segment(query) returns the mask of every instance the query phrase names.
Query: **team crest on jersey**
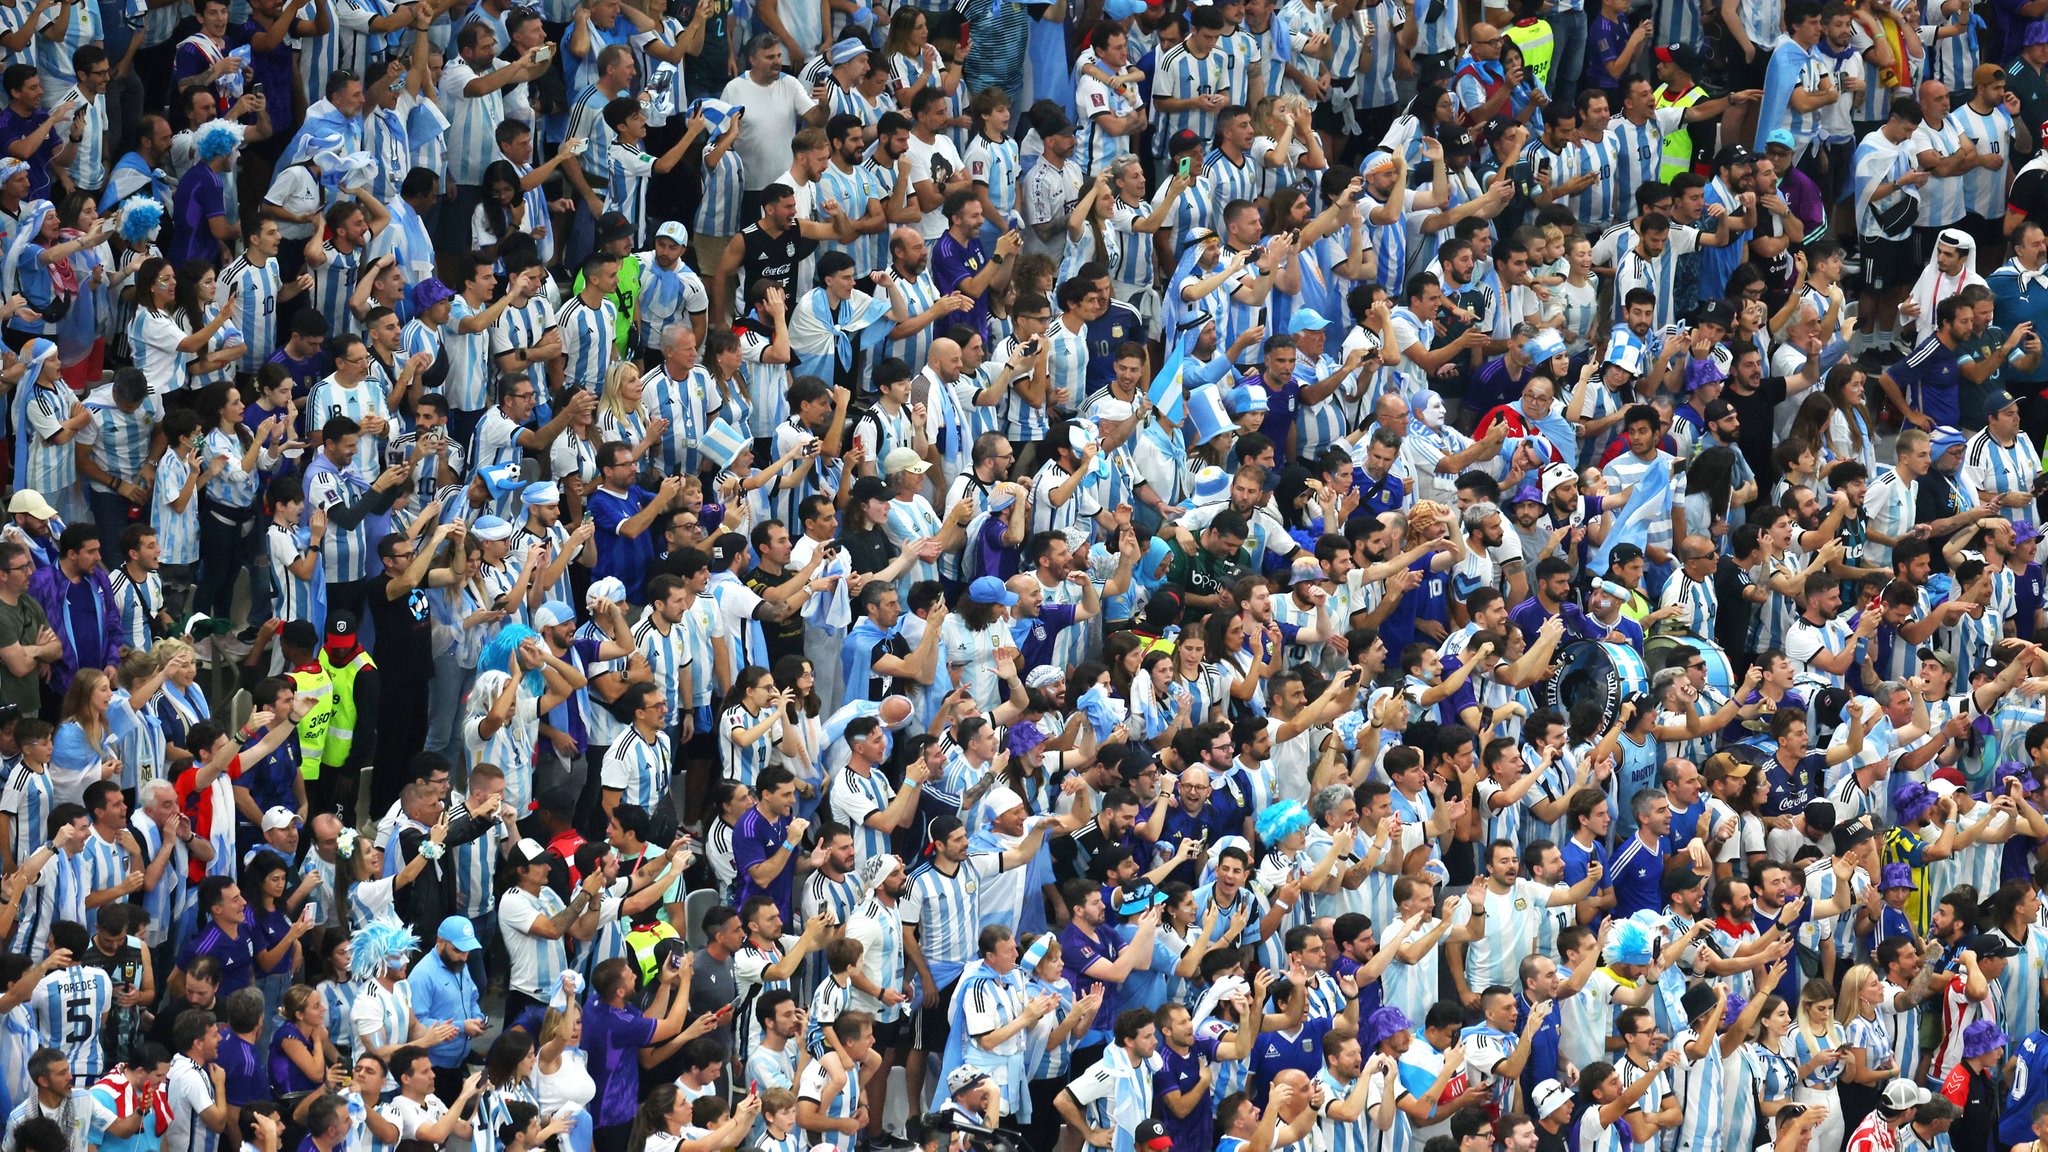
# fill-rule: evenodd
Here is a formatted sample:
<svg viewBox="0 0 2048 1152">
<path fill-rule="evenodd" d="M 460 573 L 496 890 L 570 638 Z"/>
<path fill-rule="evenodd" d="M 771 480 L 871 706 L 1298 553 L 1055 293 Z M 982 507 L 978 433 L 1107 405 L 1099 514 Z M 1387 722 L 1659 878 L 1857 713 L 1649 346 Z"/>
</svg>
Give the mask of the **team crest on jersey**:
<svg viewBox="0 0 2048 1152">
<path fill-rule="evenodd" d="M 1528 907 L 1527 899 L 1518 897 L 1514 906 L 1517 911 L 1525 911 Z"/>
</svg>

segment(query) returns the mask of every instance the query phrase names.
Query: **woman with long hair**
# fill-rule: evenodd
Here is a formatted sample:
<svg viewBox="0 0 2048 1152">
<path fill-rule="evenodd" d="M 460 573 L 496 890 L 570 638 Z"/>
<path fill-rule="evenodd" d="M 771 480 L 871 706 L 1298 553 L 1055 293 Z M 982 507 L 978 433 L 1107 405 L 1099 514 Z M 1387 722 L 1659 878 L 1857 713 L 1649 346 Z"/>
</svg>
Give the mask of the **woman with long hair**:
<svg viewBox="0 0 2048 1152">
<path fill-rule="evenodd" d="M 607 371 L 603 391 L 598 404 L 596 420 L 601 440 L 627 444 L 631 460 L 644 465 L 649 451 L 657 444 L 668 422 L 658 417 L 651 420 L 643 413 L 644 385 L 639 367 L 631 362 L 622 360 L 613 364 Z"/>
<path fill-rule="evenodd" d="M 286 990 L 292 987 L 303 966 L 300 938 L 310 926 L 298 927 L 298 910 L 309 890 L 303 885 L 295 892 L 290 887 L 289 864 L 275 852 L 265 848 L 250 859 L 241 872 L 241 882 L 247 894 L 247 915 L 255 934 L 254 984 L 265 997 L 264 1046 L 276 1026 Z"/>
<path fill-rule="evenodd" d="M 1180 637 L 1174 651 L 1174 682 L 1184 687 L 1190 696 L 1190 723 L 1197 725 L 1226 718 L 1225 704 L 1229 690 L 1226 676 L 1217 666 L 1206 661 L 1209 646 L 1206 633 L 1187 632 Z"/>
<path fill-rule="evenodd" d="M 6 248 L 4 267 L 0 267 L 0 296 L 21 295 L 38 318 L 33 320 L 24 315 L 10 315 L 5 326 L 5 343 L 17 351 L 36 335 L 54 339 L 59 335 L 59 322 L 67 317 L 82 288 L 72 256 L 100 245 L 117 233 L 113 220 L 102 221 L 91 231 L 66 240 L 56 206 L 49 200 L 29 200 L 19 207 L 16 228 Z"/>
<path fill-rule="evenodd" d="M 476 1119 L 479 1129 L 494 1132 L 512 1120 L 514 1105 L 539 1106 L 534 1083 L 536 1046 L 533 1036 L 522 1028 L 504 1029 L 488 1049 L 484 1064 L 484 1079 L 479 1092 Z"/>
<path fill-rule="evenodd" d="M 350 930 L 358 930 L 373 920 L 403 923 L 395 905 L 397 893 L 410 885 L 424 869 L 429 857 L 425 850 L 418 852 L 397 871 L 388 875 L 384 872 L 385 848 L 377 841 L 375 827 L 366 827 L 354 835 L 352 848 L 336 866 L 336 884 L 345 892 L 336 894 L 346 901 Z M 444 817 L 429 830 L 427 842 L 440 847 L 444 842 L 450 825 Z"/>
<path fill-rule="evenodd" d="M 88 667 L 79 669 L 61 702 L 59 725 L 54 740 L 52 758 L 47 769 L 57 802 L 82 803 L 85 790 L 100 779 L 119 781 L 121 770 L 118 743 L 108 711 L 114 696 L 114 686 L 102 669 Z"/>
<path fill-rule="evenodd" d="M 1845 458 L 1836 455 L 1829 446 L 1828 430 L 1836 410 L 1829 398 L 1821 393 L 1809 393 L 1802 399 L 1788 428 L 1786 439 L 1798 439 L 1813 446 L 1818 456 L 1817 474 L 1823 489 L 1816 492 L 1825 502 L 1827 477 Z"/>
<path fill-rule="evenodd" d="M 1430 83 L 1419 86 L 1406 111 L 1394 120 L 1380 143 L 1390 151 L 1400 154 L 1411 172 L 1423 161 L 1422 141 L 1426 137 L 1433 138 L 1439 125 L 1456 122 L 1455 103 L 1448 87 L 1441 83 Z"/>
<path fill-rule="evenodd" d="M 1024 971 L 1026 1000 L 1048 995 L 1056 997 L 1059 1005 L 1047 1018 L 1053 1022 L 1037 1066 L 1030 1071 L 1029 1090 L 1032 1102 L 1032 1119 L 1024 1128 L 1033 1147 L 1048 1149 L 1058 1147 L 1063 1128 L 1054 1100 L 1070 1076 L 1074 1054 L 1089 1033 L 1103 1002 L 1104 986 L 1097 984 L 1086 996 L 1078 996 L 1064 973 L 1062 948 L 1056 935 L 1049 932 L 1017 940 L 1021 950 L 1020 971 Z"/>
<path fill-rule="evenodd" d="M 1277 625 L 1254 637 L 1242 613 L 1209 613 L 1205 627 L 1208 657 L 1223 677 L 1228 690 L 1228 698 L 1220 696 L 1214 702 L 1223 709 L 1225 719 L 1236 706 L 1255 707 L 1266 679 L 1282 668 L 1283 650 Z"/>
<path fill-rule="evenodd" d="M 330 1022 L 330 1036 L 332 1044 L 346 1053 L 354 1051 L 352 1012 L 357 992 L 352 971 L 352 937 L 346 930 L 329 930 L 320 943 L 323 977 L 315 989 L 325 1006 L 326 1019 Z M 342 1031 L 338 1034 L 331 1031 L 333 1021 L 344 1021 Z"/>
<path fill-rule="evenodd" d="M 230 618 L 234 608 L 235 576 L 258 563 L 262 536 L 258 531 L 258 471 L 275 466 L 277 458 L 268 446 L 284 432 L 280 419 L 273 417 L 252 434 L 241 422 L 245 403 L 234 384 L 216 383 L 200 391 L 196 407 L 204 434 L 201 452 L 206 460 L 200 494 L 201 561 L 194 608 L 222 621 Z M 265 587 L 252 572 L 250 624 L 255 625 L 259 616 L 267 616 Z M 152 371 L 150 379 L 162 389 L 161 377 Z M 200 330 L 210 340 L 212 333 Z"/>
<path fill-rule="evenodd" d="M 481 197 L 472 215 L 472 246 L 479 261 L 497 261 L 499 246 L 513 233 L 528 231 L 533 222 L 526 220 L 526 198 L 520 186 L 522 178 L 509 160 L 500 159 L 492 162 L 483 172 Z"/>
<path fill-rule="evenodd" d="M 1868 475 L 1874 478 L 1877 474 L 1876 448 L 1878 437 L 1878 425 L 1867 401 L 1868 375 L 1846 358 L 1828 373 L 1822 393 L 1833 409 L 1826 424 L 1825 443 L 1837 458 L 1857 461 L 1863 465 Z"/>
<path fill-rule="evenodd" d="M 1109 172 L 1105 169 L 1086 181 L 1081 195 L 1067 217 L 1067 242 L 1057 275 L 1062 282 L 1072 278 L 1083 264 L 1094 263 L 1109 269 L 1121 265 L 1126 233 L 1114 225 L 1113 216 L 1116 199 L 1109 182 Z"/>
<path fill-rule="evenodd" d="M 1845 1136 L 1841 1104 L 1836 1087 L 1844 1068 L 1846 1033 L 1833 1016 L 1836 997 L 1833 987 L 1825 980 L 1807 980 L 1802 984 L 1797 1026 L 1789 1036 L 1792 1060 L 1797 1061 L 1799 1076 L 1792 1090 L 1792 1099 L 1810 1109 L 1823 1106 L 1828 1112 L 1814 1132 L 1813 1152 L 1838 1150 Z"/>
<path fill-rule="evenodd" d="M 1293 189 L 1299 194 L 1317 178 L 1311 173 L 1319 173 L 1329 166 L 1320 137 L 1311 126 L 1310 104 L 1300 95 L 1268 95 L 1257 101 L 1251 110 L 1255 137 L 1248 152 L 1249 158 L 1261 164 L 1260 192 L 1270 198 L 1284 189 Z"/>
<path fill-rule="evenodd" d="M 1000 606 L 975 600 L 970 596 L 961 602 L 957 610 L 946 617 L 942 624 L 942 648 L 950 662 L 964 666 L 955 679 L 967 687 L 970 695 L 982 709 L 992 709 L 1003 699 L 1003 684 L 997 670 L 998 647 L 1009 647 L 1008 622 Z"/>
<path fill-rule="evenodd" d="M 572 1105 L 577 1117 L 570 1131 L 571 1152 L 589 1152 L 593 1130 L 588 1107 L 597 1090 L 587 1067 L 585 1051 L 580 1047 L 583 1031 L 583 1007 L 578 997 L 570 995 L 564 1008 L 550 1007 L 544 1015 L 534 1055 L 524 1064 L 529 1068 L 537 1103 L 553 1115 Z"/>
<path fill-rule="evenodd" d="M 138 267 L 133 288 L 137 308 L 126 329 L 133 364 L 144 371 L 160 395 L 171 395 L 187 388 L 188 366 L 207 351 L 220 329 L 235 320 L 236 296 L 230 293 L 227 303 L 203 326 L 193 329 L 177 313 L 177 276 L 169 261 L 153 256 Z M 213 427 L 212 422 L 202 421 L 204 427 Z"/>
<path fill-rule="evenodd" d="M 1729 531 L 1728 519 L 1735 489 L 1734 479 L 1738 458 L 1734 448 L 1715 446 L 1700 452 L 1684 470 L 1686 494 L 1684 502 L 1685 521 L 1690 531 L 1710 537 L 1717 551 L 1721 551 Z"/>
<path fill-rule="evenodd" d="M 820 700 L 816 692 L 815 675 L 809 661 L 800 655 L 786 655 L 776 661 L 772 670 L 776 689 L 783 695 L 782 720 L 786 732 L 793 734 L 792 743 L 772 745 L 769 761 L 790 771 L 797 779 L 799 812 L 807 819 L 815 812 L 824 780 L 823 752 L 825 745 Z"/>
<path fill-rule="evenodd" d="M 608 439 L 600 422 L 599 407 L 593 406 L 576 412 L 570 416 L 567 424 L 550 445 L 548 450 L 551 473 L 563 487 L 565 521 L 571 509 L 570 498 L 574 495 L 577 510 L 599 484 L 598 451 Z"/>
<path fill-rule="evenodd" d="M 200 388 L 234 379 L 236 368 L 246 350 L 246 343 L 232 318 L 218 326 L 211 323 L 221 309 L 214 301 L 218 280 L 218 270 L 209 262 L 194 259 L 177 267 L 175 304 L 181 322 L 194 332 L 212 328 L 214 333 L 201 352 L 188 367 L 189 387 Z"/>
<path fill-rule="evenodd" d="M 960 77 L 953 77 L 953 86 L 946 83 L 946 64 L 939 50 L 929 42 L 926 11 L 906 5 L 896 10 L 890 21 L 879 59 L 873 63 L 888 70 L 890 77 L 890 89 L 898 106 L 907 112 L 918 87 L 938 87 L 950 94 Z"/>
<path fill-rule="evenodd" d="M 704 864 L 721 899 L 730 905 L 737 902 L 738 870 L 736 860 L 736 825 L 755 804 L 750 787 L 736 781 L 721 778 L 712 782 L 707 790 L 706 804 L 715 817 L 708 822 L 704 837 Z M 817 801 L 814 797 L 811 802 L 814 812 Z"/>
<path fill-rule="evenodd" d="M 785 714 L 798 703 L 794 689 L 778 689 L 773 673 L 767 668 L 751 666 L 739 670 L 724 700 L 717 736 L 725 777 L 753 785 L 761 770 L 770 764 L 771 748 L 779 748 L 786 757 L 802 752 L 797 731 L 785 721 Z"/>
<path fill-rule="evenodd" d="M 102 219 L 92 195 L 74 191 L 57 202 L 60 240 L 81 243 L 69 260 L 79 290 L 68 313 L 58 322 L 56 338 L 67 384 L 81 392 L 97 384 L 105 365 L 105 342 L 113 332 L 112 294 L 122 286 L 141 263 L 141 255 L 132 255 L 126 264 L 116 268 L 109 241 L 113 238 L 101 228 Z"/>
<path fill-rule="evenodd" d="M 173 637 L 157 641 L 151 651 L 165 674 L 161 690 L 149 703 L 162 727 L 168 756 L 191 756 L 191 751 L 183 746 L 187 731 L 194 724 L 211 717 L 210 704 L 203 690 L 196 685 L 197 659 L 191 644 L 180 638 Z"/>
<path fill-rule="evenodd" d="M 1728 1099 L 1734 1104 L 1734 1117 L 1725 1138 L 1726 1148 L 1751 1148 L 1770 1141 L 1776 1115 L 1787 1105 L 1793 1103 L 1792 1090 L 1800 1071 L 1786 1053 L 1787 1037 L 1794 1025 L 1791 1009 L 1781 997 L 1766 994 L 1756 1017 L 1755 1032 L 1737 1055 L 1728 1085 Z"/>
<path fill-rule="evenodd" d="M 1160 649 L 1146 651 L 1140 663 L 1140 671 L 1134 679 L 1131 734 L 1155 750 L 1168 748 L 1174 735 L 1189 724 L 1193 700 L 1185 685 L 1175 682 L 1173 653 Z"/>
<path fill-rule="evenodd" d="M 1110 691 L 1128 706 L 1132 700 L 1133 684 L 1142 662 L 1143 654 L 1147 648 L 1146 640 L 1134 632 L 1126 630 L 1109 634 L 1104 641 L 1103 657 L 1110 679 Z"/>
<path fill-rule="evenodd" d="M 1884 998 L 1883 979 L 1870 964 L 1856 964 L 1843 975 L 1836 1014 L 1844 1028 L 1843 1063 L 1838 1090 L 1842 1105 L 1841 1122 L 1846 1131 L 1854 1131 L 1863 1118 L 1878 1106 L 1883 1086 L 1900 1074 L 1899 1060 L 1889 1031 L 1878 1018 L 1878 1009 Z"/>
<path fill-rule="evenodd" d="M 327 1003 L 315 988 L 306 984 L 295 984 L 284 990 L 279 1009 L 280 1019 L 269 1040 L 267 1065 L 271 1086 L 278 1097 L 310 1091 L 327 1081 L 329 1070 L 343 1059 L 330 1036 Z"/>
</svg>

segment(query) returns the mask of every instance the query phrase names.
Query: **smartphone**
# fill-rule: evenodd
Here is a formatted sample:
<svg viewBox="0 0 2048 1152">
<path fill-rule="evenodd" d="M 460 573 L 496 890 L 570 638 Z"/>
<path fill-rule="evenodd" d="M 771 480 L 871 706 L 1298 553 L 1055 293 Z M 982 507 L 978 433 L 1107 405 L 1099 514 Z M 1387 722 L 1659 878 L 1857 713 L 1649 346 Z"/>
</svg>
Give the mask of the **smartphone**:
<svg viewBox="0 0 2048 1152">
<path fill-rule="evenodd" d="M 264 92 L 263 86 L 261 81 L 252 79 L 249 85 L 248 91 L 249 95 L 262 96 Z"/>
<path fill-rule="evenodd" d="M 405 464 L 407 460 L 407 452 L 404 447 L 396 445 L 388 445 L 384 451 L 384 463 L 386 467 L 400 466 Z"/>
<path fill-rule="evenodd" d="M 1190 158 L 1184 157 L 1176 164 L 1176 174 L 1181 177 L 1185 178 L 1191 175 L 1192 162 Z"/>
<path fill-rule="evenodd" d="M 546 61 L 551 59 L 554 52 L 553 44 L 543 44 L 537 51 L 536 58 L 541 61 Z"/>
<path fill-rule="evenodd" d="M 682 965 L 682 954 L 679 952 L 672 952 L 667 961 L 667 966 L 672 969 L 679 969 Z"/>
</svg>

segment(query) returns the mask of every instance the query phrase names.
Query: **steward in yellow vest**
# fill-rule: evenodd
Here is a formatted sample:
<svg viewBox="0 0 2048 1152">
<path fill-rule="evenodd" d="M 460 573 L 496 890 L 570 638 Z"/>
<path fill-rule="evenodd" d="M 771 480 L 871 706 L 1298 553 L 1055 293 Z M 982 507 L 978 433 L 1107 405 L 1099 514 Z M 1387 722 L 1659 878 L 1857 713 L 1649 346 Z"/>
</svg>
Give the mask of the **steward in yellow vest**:
<svg viewBox="0 0 2048 1152">
<path fill-rule="evenodd" d="M 1660 180 L 1667 183 L 1681 172 L 1692 170 L 1696 147 L 1688 126 L 1697 122 L 1719 119 L 1731 102 L 1747 104 L 1759 101 L 1762 93 L 1750 90 L 1713 98 L 1693 81 L 1693 74 L 1701 65 L 1699 54 L 1689 46 L 1660 46 L 1654 50 L 1655 74 L 1658 82 L 1653 94 L 1656 109 L 1676 107 L 1685 109 L 1684 125 L 1663 137 Z"/>
<path fill-rule="evenodd" d="M 353 803 L 361 758 L 351 759 L 355 749 L 374 750 L 380 686 L 376 663 L 359 643 L 357 618 L 345 611 L 331 614 L 324 643 L 315 650 L 305 642 L 317 639 L 311 623 L 297 620 L 284 626 L 283 649 L 301 696 L 313 696 L 315 705 L 300 722 L 302 773 L 307 783 L 308 804 L 315 810 L 326 810 L 336 803 Z M 401 771 L 395 764 L 387 770 Z"/>
</svg>

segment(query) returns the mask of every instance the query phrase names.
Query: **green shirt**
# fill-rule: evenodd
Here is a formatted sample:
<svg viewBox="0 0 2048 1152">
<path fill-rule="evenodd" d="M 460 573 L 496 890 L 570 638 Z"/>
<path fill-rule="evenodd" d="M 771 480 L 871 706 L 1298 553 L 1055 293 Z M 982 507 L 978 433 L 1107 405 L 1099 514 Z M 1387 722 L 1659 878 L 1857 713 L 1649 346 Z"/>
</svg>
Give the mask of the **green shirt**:
<svg viewBox="0 0 2048 1152">
<path fill-rule="evenodd" d="M 1191 595 L 1214 596 L 1234 586 L 1238 579 L 1254 571 L 1250 552 L 1242 546 L 1232 558 L 1220 560 L 1199 546 L 1191 553 L 1184 551 L 1175 556 L 1168 582 L 1178 586 Z"/>
<path fill-rule="evenodd" d="M 629 254 L 620 263 L 617 285 L 610 298 L 617 308 L 618 335 L 616 342 L 616 353 L 623 356 L 629 352 L 629 341 L 636 318 L 636 303 L 640 293 L 641 263 L 638 254 Z M 579 271 L 575 279 L 571 295 L 580 295 L 584 284 L 584 275 Z"/>
<path fill-rule="evenodd" d="M 48 622 L 44 609 L 33 597 L 24 593 L 17 604 L 9 606 L 0 600 L 0 647 L 18 644 L 34 645 Z M 33 716 L 41 707 L 39 678 L 34 672 L 21 676 L 13 675 L 0 664 L 0 702 L 16 705 Z"/>
</svg>

